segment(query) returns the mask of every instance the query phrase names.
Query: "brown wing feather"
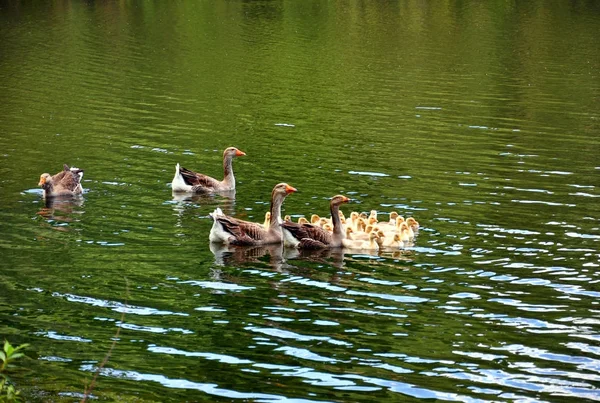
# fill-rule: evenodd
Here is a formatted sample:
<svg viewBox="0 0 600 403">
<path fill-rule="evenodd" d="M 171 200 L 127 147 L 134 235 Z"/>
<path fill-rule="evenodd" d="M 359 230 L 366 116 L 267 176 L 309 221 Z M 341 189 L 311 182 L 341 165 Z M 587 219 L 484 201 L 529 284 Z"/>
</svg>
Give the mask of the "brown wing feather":
<svg viewBox="0 0 600 403">
<path fill-rule="evenodd" d="M 218 216 L 216 218 L 224 230 L 230 233 L 235 239 L 230 243 L 238 245 L 251 245 L 265 238 L 268 232 L 261 224 L 240 220 L 227 216 Z"/>
<path fill-rule="evenodd" d="M 70 171 L 62 171 L 65 173 L 61 180 L 55 185 L 55 189 L 58 190 L 61 188 L 67 191 L 71 191 L 71 192 L 76 190 L 80 183 L 80 179 L 77 173 L 69 170 Z"/>
<path fill-rule="evenodd" d="M 329 244 L 326 244 L 317 240 L 309 238 L 302 238 L 298 246 L 303 249 L 320 249 L 327 248 Z"/>
<path fill-rule="evenodd" d="M 185 183 L 196 188 L 193 190 L 200 190 L 203 188 L 207 188 L 211 189 L 217 187 L 220 183 L 219 181 L 209 176 L 194 172 L 190 170 L 180 166 L 180 173 L 184 179 Z"/>
<path fill-rule="evenodd" d="M 52 179 L 53 183 L 57 184 L 65 178 L 66 173 L 70 172 L 70 168 L 65 164 L 62 171 L 52 176 Z"/>
<path fill-rule="evenodd" d="M 311 239 L 315 241 L 319 242 L 325 245 L 330 245 L 333 240 L 332 236 L 329 232 L 325 230 L 320 227 L 309 224 L 301 224 L 290 222 L 285 222 L 281 224 L 283 228 L 289 231 L 293 236 L 299 240 L 307 239 Z"/>
</svg>

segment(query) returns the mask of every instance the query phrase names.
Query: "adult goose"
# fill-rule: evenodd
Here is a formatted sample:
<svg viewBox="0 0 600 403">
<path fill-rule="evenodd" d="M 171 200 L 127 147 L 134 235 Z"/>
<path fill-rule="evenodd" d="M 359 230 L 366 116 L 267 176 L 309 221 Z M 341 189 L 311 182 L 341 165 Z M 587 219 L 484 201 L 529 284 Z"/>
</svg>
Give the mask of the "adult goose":
<svg viewBox="0 0 600 403">
<path fill-rule="evenodd" d="M 261 224 L 238 219 L 223 214 L 219 207 L 210 215 L 214 221 L 209 236 L 210 241 L 220 243 L 238 245 L 262 245 L 278 243 L 282 243 L 281 221 L 281 207 L 284 199 L 290 194 L 298 190 L 285 183 L 279 183 L 273 189 L 271 197 L 269 229 L 267 229 Z"/>
<path fill-rule="evenodd" d="M 281 225 L 284 236 L 284 245 L 304 249 L 313 249 L 334 248 L 342 246 L 342 241 L 345 237 L 344 231 L 342 227 L 341 220 L 339 213 L 339 208 L 341 204 L 349 202 L 349 198 L 342 195 L 335 195 L 330 202 L 330 209 L 333 226 L 333 232 L 330 232 L 323 228 L 317 225 L 307 224 L 301 224 L 290 222 L 283 222 Z"/>
<path fill-rule="evenodd" d="M 223 165 L 224 177 L 222 181 L 216 179 L 206 175 L 189 170 L 177 164 L 175 174 L 172 183 L 172 191 L 177 192 L 182 192 L 205 193 L 235 190 L 235 179 L 232 164 L 233 157 L 244 156 L 247 154 L 234 147 L 230 147 L 224 150 L 223 157 Z"/>
<path fill-rule="evenodd" d="M 59 196 L 71 196 L 81 194 L 83 193 L 83 189 L 81 185 L 81 179 L 83 176 L 83 170 L 75 167 L 70 167 L 64 163 L 63 170 L 52 177 L 49 173 L 43 173 L 40 177 L 39 186 L 43 188 L 45 198 Z"/>
</svg>

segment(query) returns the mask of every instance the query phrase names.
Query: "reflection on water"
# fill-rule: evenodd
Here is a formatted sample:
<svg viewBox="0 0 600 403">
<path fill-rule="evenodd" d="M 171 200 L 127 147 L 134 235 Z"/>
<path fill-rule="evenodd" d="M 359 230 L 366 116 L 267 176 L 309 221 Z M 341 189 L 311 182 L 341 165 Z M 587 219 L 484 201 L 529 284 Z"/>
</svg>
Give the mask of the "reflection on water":
<svg viewBox="0 0 600 403">
<path fill-rule="evenodd" d="M 287 248 L 279 244 L 249 247 L 232 245 L 227 245 L 209 242 L 209 247 L 215 258 L 215 264 L 222 266 L 233 266 L 243 264 L 262 262 L 264 256 L 272 268 L 276 270 L 280 270 L 291 267 L 289 261 L 304 261 L 329 265 L 338 268 L 342 268 L 344 260 L 344 250 L 340 248 L 313 250 Z"/>
<path fill-rule="evenodd" d="M 179 203 L 184 202 L 190 202 L 201 203 L 207 200 L 214 199 L 215 197 L 219 197 L 227 199 L 234 200 L 236 191 L 234 190 L 227 191 L 217 191 L 210 193 L 204 193 L 172 192 L 173 200 Z"/>
<path fill-rule="evenodd" d="M 597 401 L 600 376 L 597 281 L 600 258 L 598 68 L 598 2 L 448 2 L 443 7 L 429 2 L 305 2 L 13 2 L 0 6 L 0 105 L 0 339 L 31 344 L 21 371 L 9 374 L 28 401 L 78 401 L 120 329 L 115 349 L 99 373 L 95 398 L 113 401 L 286 401 L 385 402 L 430 400 L 472 402 Z M 359 211 L 415 216 L 422 224 L 414 244 L 400 249 L 299 251 L 275 246 L 247 248 L 209 244 L 210 214 L 218 206 L 228 215 L 262 223 L 274 183 L 290 183 L 300 191 L 285 201 L 283 214 L 328 216 L 331 194 L 350 195 Z M 206 195 L 172 194 L 169 186 L 175 164 L 194 166 L 212 176 L 221 175 L 222 150 L 234 144 L 249 154 L 235 163 L 236 193 Z M 43 201 L 37 185 L 40 173 L 65 160 L 86 168 L 85 195 L 80 199 Z"/>
<path fill-rule="evenodd" d="M 214 254 L 216 265 L 237 265 L 247 263 L 257 263 L 265 260 L 276 270 L 280 270 L 285 266 L 286 259 L 291 258 L 286 254 L 284 257 L 284 247 L 280 244 L 276 244 L 248 247 L 231 245 L 227 245 L 209 242 L 210 251 Z"/>
<path fill-rule="evenodd" d="M 41 200 L 45 206 L 37 212 L 37 215 L 45 219 L 44 226 L 50 226 L 53 230 L 60 231 L 71 231 L 69 224 L 76 221 L 80 221 L 82 216 L 85 212 L 84 207 L 83 209 L 84 200 L 83 196 L 66 196 L 64 197 L 52 197 Z"/>
</svg>

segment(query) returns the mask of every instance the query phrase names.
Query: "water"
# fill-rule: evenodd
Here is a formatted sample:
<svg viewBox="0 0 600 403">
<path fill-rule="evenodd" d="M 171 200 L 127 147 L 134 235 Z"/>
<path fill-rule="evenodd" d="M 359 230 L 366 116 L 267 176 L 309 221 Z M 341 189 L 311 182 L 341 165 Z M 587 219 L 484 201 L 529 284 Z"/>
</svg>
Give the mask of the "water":
<svg viewBox="0 0 600 403">
<path fill-rule="evenodd" d="M 600 380 L 598 280 L 600 230 L 599 47 L 600 11 L 596 2 L 469 3 L 260 1 L 256 2 L 69 2 L 35 5 L 14 2 L 0 6 L 0 223 L 0 335 L 15 344 L 32 344 L 11 378 L 30 401 L 78 401 L 100 366 L 92 395 L 100 400 L 179 401 L 464 401 L 598 401 Z M 375 255 L 346 252 L 299 254 L 276 247 L 224 250 L 208 244 L 209 212 L 220 206 L 227 214 L 262 222 L 272 186 L 282 180 L 299 189 L 284 202 L 284 215 L 328 214 L 328 198 L 342 192 L 353 199 L 343 212 L 377 210 L 383 216 L 393 210 L 416 217 L 422 224 L 414 247 Z M 235 195 L 174 199 L 169 187 L 176 163 L 220 177 L 222 149 L 234 145 L 248 154 L 233 161 L 239 188 Z M 36 186 L 41 172 L 57 173 L 64 162 L 83 168 L 85 194 L 80 201 L 45 205 Z"/>
</svg>

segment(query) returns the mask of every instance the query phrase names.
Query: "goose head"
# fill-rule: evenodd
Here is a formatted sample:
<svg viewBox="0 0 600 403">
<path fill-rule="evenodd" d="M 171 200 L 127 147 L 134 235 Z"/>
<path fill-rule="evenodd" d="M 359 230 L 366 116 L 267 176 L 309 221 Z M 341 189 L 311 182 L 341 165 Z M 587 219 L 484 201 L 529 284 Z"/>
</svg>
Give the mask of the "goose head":
<svg viewBox="0 0 600 403">
<path fill-rule="evenodd" d="M 297 192 L 297 189 L 291 186 L 286 183 L 278 183 L 274 188 L 272 194 L 274 196 L 279 195 L 277 196 L 282 196 L 284 197 L 292 193 Z"/>
<path fill-rule="evenodd" d="M 369 234 L 369 240 L 372 244 L 374 242 L 378 244 L 378 241 L 379 237 L 377 233 L 377 231 L 371 231 Z"/>
<path fill-rule="evenodd" d="M 407 224 L 414 229 L 420 228 L 419 227 L 419 223 L 412 217 L 408 217 L 406 221 Z"/>
<path fill-rule="evenodd" d="M 235 147 L 230 147 L 226 149 L 225 148 L 223 155 L 224 159 L 226 157 L 232 158 L 233 157 L 244 156 L 247 154 L 246 153 L 240 150 Z"/>
<path fill-rule="evenodd" d="M 43 173 L 40 177 L 40 182 L 39 180 L 38 186 L 40 186 L 44 189 L 46 189 L 52 186 L 52 177 L 51 175 L 47 173 Z"/>
<path fill-rule="evenodd" d="M 344 203 L 347 203 L 351 200 L 347 197 L 342 195 L 335 195 L 331 200 L 330 204 L 333 205 L 338 205 L 338 206 Z M 342 211 L 339 211 L 338 213 L 340 218 L 345 218 L 345 217 Z"/>
<path fill-rule="evenodd" d="M 378 246 L 382 246 L 384 241 L 385 236 L 384 232 L 378 229 L 377 231 L 373 231 L 371 232 L 375 232 L 377 236 L 376 238 L 376 242 L 380 245 Z"/>
</svg>

